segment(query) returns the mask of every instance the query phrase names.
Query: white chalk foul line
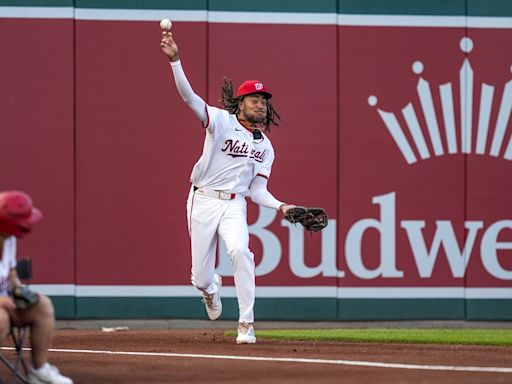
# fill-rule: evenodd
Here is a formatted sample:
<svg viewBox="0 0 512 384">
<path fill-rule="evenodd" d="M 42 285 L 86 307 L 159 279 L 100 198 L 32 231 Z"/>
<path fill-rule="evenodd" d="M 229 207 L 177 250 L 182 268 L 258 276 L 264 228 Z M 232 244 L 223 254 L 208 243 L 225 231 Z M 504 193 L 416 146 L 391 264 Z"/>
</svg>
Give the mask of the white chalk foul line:
<svg viewBox="0 0 512 384">
<path fill-rule="evenodd" d="M 325 364 L 387 368 L 417 370 L 450 371 L 473 372 L 508 373 L 512 373 L 512 368 L 508 367 L 496 367 L 462 366 L 432 365 L 412 364 L 390 363 L 362 361 L 323 359 L 301 358 L 272 357 L 256 356 L 219 355 L 197 354 L 166 353 L 148 352 L 139 352 L 119 351 L 97 350 L 67 349 L 49 349 L 50 352 L 69 353 L 97 354 L 114 355 L 140 356 L 163 357 L 178 357 L 206 359 L 218 359 L 231 360 L 254 361 L 286 362 L 291 363 Z M 0 349 L 9 350 L 15 349 L 10 347 L 2 347 Z"/>
</svg>

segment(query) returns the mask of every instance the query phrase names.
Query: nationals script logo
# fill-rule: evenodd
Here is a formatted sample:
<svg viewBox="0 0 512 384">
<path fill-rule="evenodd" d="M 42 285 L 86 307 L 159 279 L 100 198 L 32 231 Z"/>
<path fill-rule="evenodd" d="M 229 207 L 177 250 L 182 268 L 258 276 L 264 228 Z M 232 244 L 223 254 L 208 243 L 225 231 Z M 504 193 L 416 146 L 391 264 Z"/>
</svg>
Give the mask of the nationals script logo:
<svg viewBox="0 0 512 384">
<path fill-rule="evenodd" d="M 402 110 L 402 114 L 413 142 L 413 146 L 406 137 L 403 129 L 394 113 L 387 112 L 376 108 L 402 155 L 409 165 L 417 162 L 418 155 L 423 161 L 432 155 L 427 147 L 426 140 L 430 140 L 435 156 L 441 156 L 445 154 L 445 149 L 442 144 L 441 135 L 445 135 L 448 153 L 453 154 L 461 152 L 465 154 L 475 153 L 482 155 L 486 154 L 486 146 L 488 141 L 489 125 L 494 96 L 495 86 L 481 83 L 481 93 L 478 126 L 476 130 L 476 147 L 472 149 L 473 114 L 474 72 L 467 57 L 459 70 L 460 104 L 460 121 L 456 122 L 454 110 L 455 106 L 451 82 L 439 85 L 440 103 L 442 110 L 442 118 L 436 115 L 430 83 L 421 77 L 418 78 L 417 91 L 420 102 L 420 108 L 425 118 L 426 124 L 426 129 L 422 129 L 418 120 L 415 108 L 410 101 Z M 487 153 L 491 156 L 498 157 L 504 143 L 506 128 L 510 117 L 512 106 L 512 79 L 504 85 L 490 148 Z M 460 49 L 467 54 L 473 50 L 473 42 L 469 37 L 463 37 L 460 42 Z M 509 136 L 503 158 L 507 160 L 512 160 L 512 137 Z M 422 61 L 415 61 L 412 67 L 413 72 L 420 76 L 424 68 Z M 378 100 L 376 96 L 372 95 L 367 99 L 370 106 L 376 107 Z M 444 133 L 439 129 L 439 120 L 444 122 Z M 428 131 L 428 138 L 422 133 Z M 461 134 L 457 139 L 457 132 Z"/>
<path fill-rule="evenodd" d="M 250 149 L 250 148 L 247 142 L 240 142 L 240 140 L 233 141 L 233 139 L 229 139 L 225 141 L 225 146 L 221 150 L 228 153 L 226 154 L 234 158 L 239 157 L 245 157 L 254 158 L 258 162 L 263 162 L 267 154 L 267 150 L 266 149 L 262 151 L 258 151 L 254 148 Z"/>
</svg>

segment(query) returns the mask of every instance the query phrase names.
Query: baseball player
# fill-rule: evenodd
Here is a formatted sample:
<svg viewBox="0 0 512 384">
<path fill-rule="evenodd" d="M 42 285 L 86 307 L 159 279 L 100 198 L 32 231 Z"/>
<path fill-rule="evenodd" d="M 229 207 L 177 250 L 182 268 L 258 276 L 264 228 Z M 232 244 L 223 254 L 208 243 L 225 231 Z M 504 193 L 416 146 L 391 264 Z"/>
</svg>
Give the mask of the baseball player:
<svg viewBox="0 0 512 384">
<path fill-rule="evenodd" d="M 272 96 L 267 87 L 260 81 L 250 80 L 243 83 L 234 97 L 232 84 L 225 79 L 222 89 L 222 109 L 210 106 L 194 92 L 185 75 L 180 59 L 178 47 L 171 32 L 163 31 L 161 41 L 161 49 L 169 59 L 177 89 L 183 100 L 200 120 L 205 130 L 205 137 L 202 155 L 193 168 L 191 176 L 191 187 L 187 203 L 188 228 L 191 240 L 192 264 L 191 283 L 202 292 L 208 318 L 215 320 L 221 316 L 222 306 L 220 295 L 222 280 L 215 272 L 216 245 L 218 237 L 223 238 L 234 269 L 234 279 L 239 307 L 239 324 L 236 344 L 253 344 L 257 341 L 254 333 L 255 271 L 254 256 L 249 249 L 249 237 L 246 214 L 246 195 L 255 203 L 278 210 L 284 213 L 295 205 L 286 204 L 276 199 L 266 188 L 274 158 L 274 151 L 268 136 L 262 131 L 269 131 L 270 124 L 277 125 L 274 120 L 278 116 L 269 100 Z"/>
<path fill-rule="evenodd" d="M 1 254 L 0 267 L 0 342 L 4 342 L 10 330 L 11 322 L 18 326 L 30 326 L 31 355 L 32 363 L 28 370 L 28 384 L 74 384 L 71 379 L 62 375 L 57 368 L 47 362 L 48 352 L 54 327 L 54 308 L 49 298 L 44 295 L 33 292 L 21 284 L 16 273 L 16 238 L 21 238 L 31 231 L 33 225 L 42 218 L 41 212 L 33 206 L 32 201 L 28 195 L 19 191 L 0 192 L 0 250 Z"/>
</svg>

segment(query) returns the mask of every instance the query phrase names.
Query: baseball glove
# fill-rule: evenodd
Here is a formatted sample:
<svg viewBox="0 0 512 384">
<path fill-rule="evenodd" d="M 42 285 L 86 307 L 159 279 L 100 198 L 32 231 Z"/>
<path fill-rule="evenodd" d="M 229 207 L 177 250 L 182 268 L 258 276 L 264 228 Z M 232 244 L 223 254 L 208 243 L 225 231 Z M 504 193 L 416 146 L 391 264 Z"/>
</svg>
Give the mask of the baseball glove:
<svg viewBox="0 0 512 384">
<path fill-rule="evenodd" d="M 323 229 L 327 226 L 328 222 L 327 214 L 323 208 L 294 207 L 288 210 L 285 215 L 286 220 L 293 224 L 299 223 L 307 230 L 311 232 L 319 231 Z"/>
<path fill-rule="evenodd" d="M 39 302 L 39 295 L 35 292 L 31 290 L 25 285 L 19 285 L 15 286 L 11 293 L 12 298 L 18 310 L 22 310 L 27 309 L 33 306 Z"/>
</svg>

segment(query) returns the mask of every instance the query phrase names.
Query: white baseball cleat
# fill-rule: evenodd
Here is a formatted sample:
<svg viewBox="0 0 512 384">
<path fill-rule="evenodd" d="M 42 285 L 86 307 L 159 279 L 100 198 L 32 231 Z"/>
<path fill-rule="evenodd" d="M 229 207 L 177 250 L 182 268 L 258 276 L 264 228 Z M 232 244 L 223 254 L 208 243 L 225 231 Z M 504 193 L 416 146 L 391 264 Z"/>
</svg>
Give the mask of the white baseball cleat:
<svg viewBox="0 0 512 384">
<path fill-rule="evenodd" d="M 222 279 L 219 275 L 215 274 L 214 277 L 214 283 L 217 287 L 217 292 L 210 294 L 203 292 L 203 302 L 205 306 L 208 317 L 211 320 L 217 320 L 221 316 L 222 310 L 222 303 L 220 297 L 220 291 L 222 284 Z"/>
<path fill-rule="evenodd" d="M 239 344 L 254 344 L 256 343 L 256 339 L 254 329 L 252 324 L 248 323 L 239 323 L 238 330 L 238 334 L 236 339 L 236 343 Z"/>
<path fill-rule="evenodd" d="M 73 380 L 67 377 L 62 375 L 56 367 L 47 363 L 46 362 L 43 366 L 38 369 L 34 369 L 34 368 L 30 366 L 27 378 L 29 384 L 73 384 Z"/>
</svg>

